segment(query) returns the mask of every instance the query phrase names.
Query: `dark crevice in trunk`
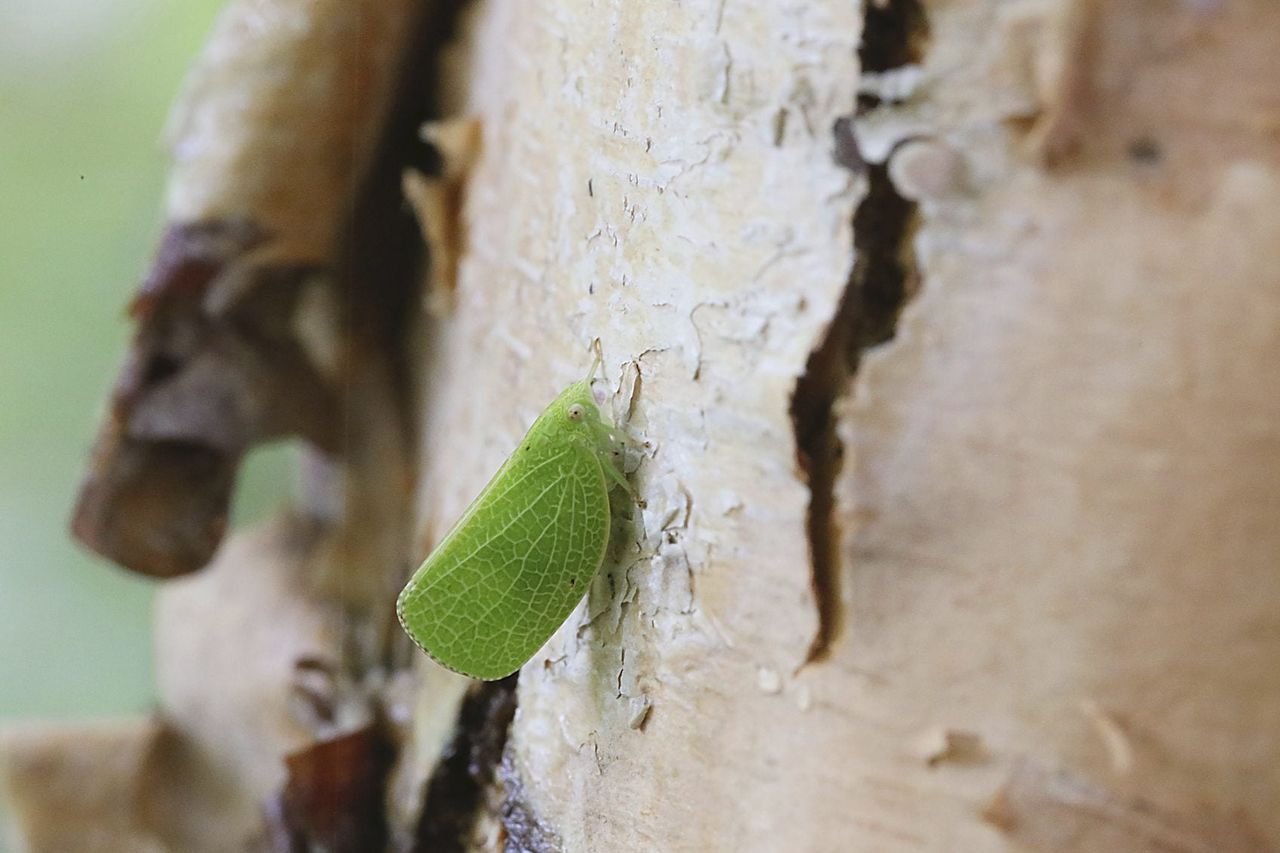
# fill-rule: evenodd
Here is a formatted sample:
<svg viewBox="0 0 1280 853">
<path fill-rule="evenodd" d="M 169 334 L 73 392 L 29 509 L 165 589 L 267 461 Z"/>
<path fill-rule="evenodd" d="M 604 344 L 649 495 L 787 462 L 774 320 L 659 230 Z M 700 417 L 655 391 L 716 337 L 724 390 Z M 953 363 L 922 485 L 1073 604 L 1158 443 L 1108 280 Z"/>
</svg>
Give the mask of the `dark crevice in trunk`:
<svg viewBox="0 0 1280 853">
<path fill-rule="evenodd" d="M 362 538 L 372 541 L 372 525 L 384 525 L 383 532 L 398 527 L 401 541 L 408 541 L 413 488 L 405 473 L 414 473 L 417 444 L 413 362 L 425 269 L 430 260 L 416 219 L 401 189 L 402 176 L 407 169 L 440 169 L 439 157 L 418 135 L 423 123 L 441 117 L 442 56 L 471 0 L 424 0 L 416 31 L 408 41 L 397 70 L 395 87 L 365 176 L 353 197 L 339 232 L 340 240 L 334 271 L 341 303 L 342 331 L 341 411 L 335 428 L 342 446 L 337 454 L 322 453 L 303 461 L 309 475 L 308 488 L 323 496 L 331 488 L 349 524 L 363 527 Z M 399 631 L 394 616 L 394 585 L 402 580 L 409 554 L 397 553 L 391 566 L 381 554 L 377 565 L 349 567 L 383 574 L 389 595 L 375 600 L 375 640 L 368 634 L 368 613 L 353 611 L 344 640 L 344 663 L 357 682 L 372 669 L 393 669 L 404 663 L 407 640 Z M 397 429 L 399 458 L 391 471 L 379 454 L 379 429 L 390 422 Z M 364 555 L 353 552 L 347 559 L 358 563 Z M 351 468 L 363 468 L 363 477 L 353 474 Z M 345 461 L 348 471 L 333 461 Z"/>
<path fill-rule="evenodd" d="M 349 354 L 357 354 L 365 341 L 386 353 L 402 411 L 398 413 L 408 430 L 412 419 L 407 339 L 413 326 L 427 255 L 418 224 L 402 193 L 401 182 L 405 168 L 439 170 L 439 157 L 419 139 L 418 128 L 426 121 L 440 117 L 441 48 L 453 38 L 462 10 L 470 0 L 440 0 L 426 4 L 419 30 L 406 49 L 397 78 L 399 82 L 369 172 L 351 206 L 349 218 L 342 231 L 344 239 L 336 269 L 345 294 Z"/>
<path fill-rule="evenodd" d="M 412 355 L 427 254 L 418 225 L 401 190 L 402 173 L 432 159 L 418 138 L 421 124 L 438 116 L 443 46 L 453 39 L 466 0 L 424 1 L 396 69 L 394 88 L 367 167 L 338 230 L 338 245 L 333 268 L 341 315 L 339 385 L 340 409 L 336 414 L 337 452 L 311 445 L 304 461 L 317 504 L 328 510 L 330 492 L 348 536 L 342 540 L 347 571 L 378 575 L 382 589 L 352 581 L 340 589 L 350 615 L 344 624 L 343 667 L 357 683 L 373 671 L 393 668 L 396 646 L 404 639 L 395 628 L 393 587 L 400 579 L 409 555 L 395 548 L 382 549 L 383 541 L 408 542 L 416 445 Z"/>
<path fill-rule="evenodd" d="M 424 808 L 415 835 L 415 850 L 433 853 L 448 853 L 470 849 L 469 840 L 481 811 L 488 807 L 486 794 L 493 786 L 506 744 L 508 731 L 516 708 L 517 673 L 500 681 L 474 684 L 462 703 L 454 736 L 444 750 L 426 787 Z"/>
<path fill-rule="evenodd" d="M 865 73 L 879 73 L 919 62 L 924 54 L 929 31 L 925 10 L 921 0 L 889 0 L 882 2 L 866 0 L 864 24 L 859 52 L 860 70 Z"/>
<path fill-rule="evenodd" d="M 888 0 L 882 4 L 875 0 L 864 0 L 865 11 L 864 24 L 859 52 L 861 73 L 879 73 L 918 63 L 924 53 L 929 31 L 926 15 L 921 0 Z M 879 99 L 870 95 L 859 95 L 857 107 L 859 114 L 879 106 Z"/>
<path fill-rule="evenodd" d="M 563 850 L 563 844 L 555 830 L 540 818 L 525 793 L 524 781 L 519 771 L 513 751 L 509 746 L 503 757 L 499 776 L 504 792 L 500 813 L 504 834 L 502 849 L 505 853 L 558 853 Z"/>
<path fill-rule="evenodd" d="M 341 304 L 341 410 L 338 425 L 340 450 L 310 459 L 315 489 L 343 488 L 343 516 L 370 540 L 371 524 L 406 530 L 412 525 L 412 489 L 402 474 L 415 470 L 416 435 L 414 337 L 420 332 L 422 286 L 429 258 L 418 223 L 401 189 L 406 168 L 435 173 L 442 167 L 437 152 L 418 137 L 422 123 L 442 117 L 442 52 L 454 37 L 468 0 L 424 0 L 420 17 L 396 73 L 396 86 L 367 171 L 346 212 L 333 271 Z M 500 760 L 515 703 L 515 676 L 500 682 L 475 685 L 462 705 L 453 739 L 445 749 L 425 791 L 425 805 L 419 825 L 407 829 L 415 836 L 413 849 L 432 851 L 462 850 Z M 349 570 L 385 574 L 390 596 L 375 601 L 375 613 L 364 612 L 365 602 L 353 605 L 344 622 L 342 668 L 353 683 L 379 685 L 382 672 L 404 664 L 403 646 L 409 645 L 394 620 L 394 585 L 402 578 L 404 565 L 358 565 L 363 554 L 357 545 L 347 557 Z M 393 423 L 399 432 L 399 461 L 394 472 L 376 468 L 387 460 L 377 450 L 379 426 Z M 367 817 L 391 838 L 403 836 L 388 821 L 385 796 L 378 796 L 376 812 Z M 331 463 L 336 460 L 366 470 L 360 476 Z M 385 787 L 391 768 L 388 762 L 377 782 Z M 372 615 L 377 640 L 370 641 L 369 620 Z M 384 849 L 384 843 L 348 849 Z M 376 708 L 382 697 L 368 697 Z"/>
<path fill-rule="evenodd" d="M 835 129 L 837 158 L 843 165 L 867 176 L 867 192 L 853 215 L 854 257 L 849 279 L 831 322 L 809 358 L 795 388 L 790 410 L 798 451 L 798 462 L 811 490 L 806 525 L 811 567 L 811 581 L 820 620 L 806 660 L 822 660 L 841 629 L 840 558 L 842 531 L 835 514 L 835 483 L 843 467 L 844 446 L 837 434 L 836 403 L 850 391 L 863 351 L 892 339 L 901 309 L 918 287 L 912 243 L 918 206 L 899 194 L 890 179 L 887 163 L 869 164 L 850 153 L 857 149 L 852 122 L 843 119 Z M 892 0 L 881 7 L 868 0 L 860 58 L 863 71 L 883 71 L 918 61 L 928 30 L 919 0 Z M 877 104 L 859 101 L 859 111 L 875 108 Z"/>
<path fill-rule="evenodd" d="M 408 540 L 413 489 L 405 474 L 414 472 L 417 445 L 413 358 L 425 269 L 430 260 L 416 219 L 402 191 L 402 177 L 407 168 L 439 168 L 438 156 L 419 139 L 421 125 L 441 115 L 442 52 L 455 35 L 466 0 L 424 0 L 412 35 L 399 62 L 394 90 L 366 173 L 350 203 L 340 230 L 334 270 L 341 306 L 341 410 L 335 427 L 341 446 L 337 454 L 322 453 L 304 462 L 314 479 L 307 485 L 318 492 L 333 488 L 348 524 L 363 527 L 360 538 L 372 542 L 375 524 Z M 383 574 L 389 595 L 375 600 L 375 640 L 369 640 L 368 613 L 353 612 L 345 636 L 344 660 L 354 679 L 359 680 L 371 669 L 395 668 L 407 643 L 396 627 L 393 587 L 402 577 L 409 554 L 399 553 L 390 558 L 378 554 L 378 565 L 359 567 Z M 378 433 L 387 424 L 395 425 L 398 457 L 392 470 L 387 470 L 384 435 Z M 356 564 L 367 555 L 352 552 L 347 558 Z"/>
</svg>

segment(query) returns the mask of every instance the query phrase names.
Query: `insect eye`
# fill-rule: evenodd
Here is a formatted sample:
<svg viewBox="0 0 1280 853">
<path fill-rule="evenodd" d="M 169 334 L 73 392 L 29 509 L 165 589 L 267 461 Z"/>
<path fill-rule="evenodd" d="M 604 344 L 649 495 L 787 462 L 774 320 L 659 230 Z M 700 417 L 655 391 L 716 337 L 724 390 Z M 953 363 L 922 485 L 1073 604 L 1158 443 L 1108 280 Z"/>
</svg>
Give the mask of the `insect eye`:
<svg viewBox="0 0 1280 853">
<path fill-rule="evenodd" d="M 579 404 L 572 404 L 567 411 L 567 415 L 569 419 L 576 422 L 581 421 L 584 415 L 584 408 Z"/>
</svg>

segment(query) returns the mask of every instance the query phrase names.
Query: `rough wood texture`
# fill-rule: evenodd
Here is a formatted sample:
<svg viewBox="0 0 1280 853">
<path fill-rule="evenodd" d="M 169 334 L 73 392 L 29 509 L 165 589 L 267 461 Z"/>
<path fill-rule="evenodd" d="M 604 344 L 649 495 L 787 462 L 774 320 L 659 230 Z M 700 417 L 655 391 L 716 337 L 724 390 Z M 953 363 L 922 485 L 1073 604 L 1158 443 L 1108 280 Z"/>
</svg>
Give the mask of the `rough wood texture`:
<svg viewBox="0 0 1280 853">
<path fill-rule="evenodd" d="M 602 337 L 617 407 L 647 447 L 636 477 L 646 502 L 631 550 L 521 678 L 507 781 L 526 820 L 508 823 L 517 843 L 573 849 L 1117 849 L 1254 849 L 1280 844 L 1280 637 L 1275 616 L 1280 600 L 1280 389 L 1269 366 L 1280 353 L 1277 93 L 1279 13 L 1264 0 L 1231 3 L 953 2 L 871 9 L 870 39 L 921 12 L 929 33 L 918 67 L 887 60 L 860 81 L 866 108 L 853 127 L 867 171 L 857 176 L 833 163 L 832 124 L 853 107 L 860 19 L 851 3 L 748 4 L 709 2 L 680 4 L 488 3 L 475 14 L 463 73 L 485 145 L 468 187 L 455 313 L 436 323 L 425 409 L 426 541 L 438 536 L 497 465 L 541 403 L 580 371 L 589 339 Z M 831 387 L 844 461 L 835 480 L 836 571 L 813 591 L 806 533 L 807 490 L 788 416 L 792 395 L 856 265 L 850 225 L 860 201 L 873 228 L 897 195 L 916 201 L 893 246 L 861 245 L 896 261 L 919 292 L 892 339 L 864 355 L 853 388 Z M 823 612 L 836 619 L 825 653 L 806 663 Z"/>
<path fill-rule="evenodd" d="M 637 439 L 628 461 L 642 504 L 584 603 L 518 679 L 479 690 L 417 655 L 413 686 L 397 670 L 409 646 L 385 635 L 411 467 L 402 448 L 396 384 L 380 359 L 349 390 L 344 466 L 313 479 L 307 516 L 237 536 L 205 574 L 169 587 L 160 604 L 162 719 L 94 730 L 11 732 L 0 746 L 0 781 L 39 783 L 11 797 L 33 838 L 102 831 L 107 849 L 201 849 L 220 829 L 241 839 L 390 838 L 392 847 L 540 850 L 1277 850 L 1280 841 L 1280 372 L 1280 88 L 1280 11 L 1271 0 L 905 0 L 784 3 L 477 0 L 444 63 L 442 98 L 457 120 L 431 128 L 444 167 L 431 179 L 405 178 L 421 215 L 438 264 L 426 286 L 421 347 L 404 360 L 418 382 L 417 557 L 443 535 L 549 399 L 588 365 L 590 340 L 602 339 L 612 414 Z M 369 797 L 393 734 L 406 739 L 387 784 L 385 824 Z M 301 774 L 367 741 L 353 772 Z M 185 792 L 149 815 L 122 790 Z M 101 760 L 94 784 L 73 785 L 82 760 Z M 314 805 L 345 793 L 352 807 L 331 815 Z"/>
</svg>

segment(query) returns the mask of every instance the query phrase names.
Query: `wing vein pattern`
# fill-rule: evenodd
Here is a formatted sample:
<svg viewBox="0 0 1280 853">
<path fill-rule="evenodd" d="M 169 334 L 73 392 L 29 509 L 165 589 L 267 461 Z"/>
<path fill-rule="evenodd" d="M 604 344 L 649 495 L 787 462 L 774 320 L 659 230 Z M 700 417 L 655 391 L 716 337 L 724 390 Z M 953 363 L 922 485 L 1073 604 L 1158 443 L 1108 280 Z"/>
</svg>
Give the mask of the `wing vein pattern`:
<svg viewBox="0 0 1280 853">
<path fill-rule="evenodd" d="M 589 447 L 576 444 L 556 447 L 523 446 L 494 478 L 502 487 L 483 493 L 464 515 L 464 520 L 446 538 L 418 573 L 418 582 L 405 591 L 401 605 L 403 618 L 416 642 L 441 663 L 475 677 L 495 678 L 514 670 L 537 651 L 548 637 L 547 624 L 561 624 L 580 600 L 607 547 L 610 524 L 607 485 L 598 455 Z"/>
</svg>

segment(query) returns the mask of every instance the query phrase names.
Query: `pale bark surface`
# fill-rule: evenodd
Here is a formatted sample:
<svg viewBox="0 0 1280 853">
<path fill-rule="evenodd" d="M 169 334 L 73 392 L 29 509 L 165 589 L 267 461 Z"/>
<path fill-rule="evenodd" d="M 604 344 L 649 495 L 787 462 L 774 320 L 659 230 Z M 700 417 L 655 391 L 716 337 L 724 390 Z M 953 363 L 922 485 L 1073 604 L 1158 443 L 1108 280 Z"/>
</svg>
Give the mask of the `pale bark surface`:
<svg viewBox="0 0 1280 853">
<path fill-rule="evenodd" d="M 82 813 L 136 812 L 101 823 L 124 850 L 141 838 L 161 849 L 196 849 L 210 818 L 249 844 L 281 829 L 261 807 L 298 783 L 300 757 L 344 734 L 386 730 L 399 755 L 386 783 L 387 832 L 397 849 L 464 835 L 477 850 L 1273 850 L 1280 839 L 1280 273 L 1280 10 L 1269 0 L 1079 0 L 751 3 L 471 2 L 439 66 L 444 118 L 427 132 L 445 161 L 437 176 L 405 179 L 436 264 L 424 283 L 422 324 L 406 362 L 416 381 L 416 498 L 408 502 L 390 384 L 380 358 L 348 353 L 345 406 L 362 414 L 340 461 L 313 481 L 306 514 L 234 538 L 204 574 L 170 583 L 160 610 L 163 717 L 99 730 L 9 735 L 5 776 L 36 836 L 70 789 L 47 778 L 73 756 L 113 752 L 101 778 L 142 780 L 126 805 L 88 786 Z M 548 400 L 587 368 L 593 338 L 603 345 L 606 406 L 636 441 L 627 462 L 642 505 L 582 605 L 520 675 L 512 709 L 507 685 L 477 690 L 384 634 L 393 578 L 444 534 Z M 191 800 L 165 811 L 137 805 L 186 783 Z M 416 521 L 406 550 L 399 519 L 409 502 Z"/>
<path fill-rule="evenodd" d="M 931 38 L 901 104 L 877 107 L 854 124 L 866 159 L 883 160 L 893 141 L 926 137 L 897 151 L 892 177 L 921 204 L 915 240 L 920 291 L 892 341 L 869 353 L 838 412 L 846 460 L 838 480 L 840 628 L 825 659 L 805 663 L 818 618 L 806 551 L 804 490 L 788 415 L 791 392 L 837 303 L 854 260 L 848 226 L 866 185 L 832 163 L 831 124 L 850 110 L 860 21 L 844 2 L 789 7 L 709 3 L 604 12 L 555 4 L 494 4 L 476 17 L 470 78 L 486 146 L 469 187 L 457 311 L 440 326 L 424 436 L 429 531 L 455 516 L 537 407 L 496 410 L 491 401 L 527 388 L 538 401 L 575 375 L 588 339 L 601 336 L 618 405 L 649 449 L 635 477 L 648 504 L 638 517 L 636 553 L 600 579 L 582 610 L 522 675 L 511 748 L 526 804 L 569 849 L 910 849 L 1000 849 L 1012 840 L 1036 849 L 1246 849 L 1280 841 L 1280 648 L 1274 626 L 1280 591 L 1280 395 L 1272 368 L 1280 351 L 1276 123 L 1277 12 L 1265 3 L 1171 4 L 940 3 L 927 9 Z"/>
</svg>

